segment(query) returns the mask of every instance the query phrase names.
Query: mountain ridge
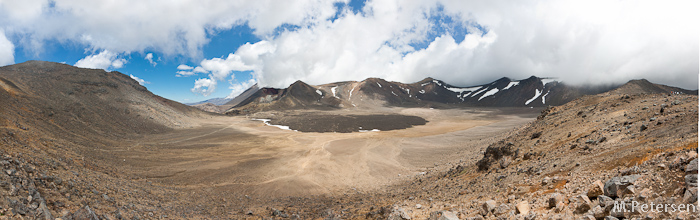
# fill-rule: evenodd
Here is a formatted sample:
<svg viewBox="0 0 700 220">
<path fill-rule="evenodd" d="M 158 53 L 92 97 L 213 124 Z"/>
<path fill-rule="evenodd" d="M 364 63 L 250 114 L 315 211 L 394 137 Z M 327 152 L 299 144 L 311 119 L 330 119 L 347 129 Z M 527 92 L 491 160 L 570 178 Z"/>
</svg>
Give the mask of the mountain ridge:
<svg viewBox="0 0 700 220">
<path fill-rule="evenodd" d="M 315 86 L 309 85 L 301 81 L 297 81 L 286 88 L 261 88 L 259 93 L 247 94 L 246 100 L 238 103 L 225 112 L 231 115 L 244 114 L 261 111 L 306 108 L 325 109 L 339 109 L 355 107 L 366 108 L 387 106 L 400 107 L 444 107 L 467 106 L 494 107 L 540 107 L 561 105 L 585 95 L 592 95 L 615 90 L 625 93 L 635 94 L 640 93 L 657 93 L 672 92 L 690 94 L 697 94 L 697 90 L 693 91 L 665 85 L 654 84 L 646 80 L 635 80 L 619 85 L 575 86 L 560 82 L 553 78 L 531 76 L 521 80 L 514 80 L 507 77 L 500 78 L 490 83 L 466 87 L 457 87 L 440 80 L 431 77 L 409 84 L 384 80 L 380 78 L 368 78 L 362 81 L 349 81 L 329 83 Z M 302 89 L 301 84 L 307 85 Z"/>
</svg>

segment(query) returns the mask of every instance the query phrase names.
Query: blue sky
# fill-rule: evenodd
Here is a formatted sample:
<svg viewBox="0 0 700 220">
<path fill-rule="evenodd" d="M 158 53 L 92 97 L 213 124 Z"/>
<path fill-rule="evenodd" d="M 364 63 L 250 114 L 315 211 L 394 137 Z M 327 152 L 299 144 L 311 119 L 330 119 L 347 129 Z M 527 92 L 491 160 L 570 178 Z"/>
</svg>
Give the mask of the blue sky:
<svg viewBox="0 0 700 220">
<path fill-rule="evenodd" d="M 109 68 L 109 70 L 118 71 L 127 75 L 133 75 L 149 82 L 143 85 L 155 94 L 174 100 L 187 103 L 199 101 L 216 97 L 226 97 L 231 91 L 224 89 L 220 89 L 206 97 L 189 91 L 193 83 L 193 77 L 176 77 L 177 66 L 183 64 L 196 66 L 199 60 L 184 56 L 165 56 L 157 51 L 146 51 L 133 53 L 126 56 L 127 62 L 122 68 Z M 56 41 L 47 41 L 43 47 L 44 50 L 38 53 L 22 48 L 17 48 L 15 54 L 15 62 L 19 63 L 31 60 L 41 60 L 72 64 L 92 53 L 85 51 L 85 46 L 74 42 L 63 43 Z M 209 42 L 202 49 L 202 57 L 221 57 L 227 55 L 245 43 L 256 43 L 260 40 L 247 25 L 240 25 L 227 30 L 218 31 L 211 33 Z M 245 81 L 251 78 L 250 72 L 237 72 L 234 78 Z M 155 66 L 144 58 L 149 53 L 153 53 Z"/>
<path fill-rule="evenodd" d="M 234 96 L 255 83 L 272 87 L 284 87 L 297 80 L 318 84 L 375 77 L 404 82 L 414 82 L 426 77 L 434 77 L 459 86 L 482 84 L 504 76 L 519 79 L 535 75 L 543 77 L 555 77 L 570 84 L 622 83 L 631 79 L 646 78 L 654 82 L 694 89 L 698 87 L 698 30 L 694 28 L 699 17 L 692 9 L 692 1 L 508 1 L 491 2 L 447 0 L 404 1 L 394 0 L 348 1 L 341 0 L 259 1 L 155 1 L 147 3 L 136 0 L 109 2 L 78 0 L 34 0 L 20 1 L 0 0 L 0 66 L 32 60 L 44 60 L 121 72 L 143 80 L 146 87 L 155 94 L 181 102 L 194 102 L 212 98 Z"/>
</svg>

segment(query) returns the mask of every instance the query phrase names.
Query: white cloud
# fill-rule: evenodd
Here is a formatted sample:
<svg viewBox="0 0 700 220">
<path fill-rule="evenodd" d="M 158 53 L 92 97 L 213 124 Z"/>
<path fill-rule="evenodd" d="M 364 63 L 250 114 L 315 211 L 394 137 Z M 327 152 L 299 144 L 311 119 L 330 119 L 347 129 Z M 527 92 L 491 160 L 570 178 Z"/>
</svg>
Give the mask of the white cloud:
<svg viewBox="0 0 700 220">
<path fill-rule="evenodd" d="M 249 71 L 260 72 L 262 69 L 262 62 L 259 57 L 275 52 L 275 46 L 266 41 L 261 41 L 252 45 L 248 43 L 238 48 L 236 52 L 230 54 L 224 59 L 220 58 L 206 59 L 200 62 L 200 66 L 192 67 L 182 64 L 177 67 L 181 70 L 176 73 L 180 77 L 193 75 L 197 73 L 210 73 L 210 79 L 216 81 L 222 81 L 230 76 L 232 81 L 235 80 L 233 73 L 236 71 Z M 232 86 L 236 88 L 229 87 L 232 89 L 230 96 L 239 94 L 257 82 L 255 78 Z M 195 81 L 195 88 L 197 88 L 197 84 Z M 216 88 L 211 88 L 212 92 Z M 198 91 L 200 90 L 193 89 L 193 91 Z M 187 70 L 195 69 L 192 71 L 187 71 Z"/>
<path fill-rule="evenodd" d="M 235 98 L 249 88 L 257 83 L 255 79 L 250 79 L 248 80 L 243 82 L 235 83 L 231 83 L 231 86 L 230 84 L 229 89 L 231 89 L 231 93 L 225 98 Z"/>
<path fill-rule="evenodd" d="M 130 73 L 130 77 L 136 81 L 141 85 L 148 84 L 150 84 L 150 82 L 144 80 L 131 74 Z"/>
<path fill-rule="evenodd" d="M 26 47 L 40 52 L 44 41 L 49 40 L 71 41 L 84 44 L 95 50 L 108 50 L 120 53 L 127 53 L 149 49 L 167 55 L 186 55 L 190 57 L 201 57 L 201 49 L 208 41 L 208 35 L 212 33 L 246 23 L 262 36 L 273 33 L 274 29 L 283 24 L 309 25 L 335 15 L 334 0 L 311 0 L 289 1 L 266 0 L 252 1 L 217 1 L 209 0 L 155 1 L 127 0 L 114 1 L 107 3 L 89 0 L 33 0 L 11 1 L 0 1 L 0 27 L 5 27 L 13 33 L 23 36 L 21 43 Z"/>
<path fill-rule="evenodd" d="M 226 80 L 236 71 L 252 71 L 255 79 L 262 86 L 285 87 L 298 79 L 317 84 L 346 80 L 361 80 L 368 77 L 380 77 L 390 80 L 411 82 L 430 76 L 458 85 L 482 84 L 500 77 L 525 78 L 531 75 L 558 77 L 567 82 L 622 82 L 634 78 L 647 78 L 653 81 L 695 89 L 698 85 L 698 30 L 695 21 L 700 20 L 692 1 L 655 1 L 649 0 L 623 1 L 550 1 L 528 0 L 521 1 L 409 0 L 369 0 L 359 14 L 343 8 L 335 21 L 327 20 L 336 15 L 334 1 L 315 0 L 279 1 L 275 0 L 206 2 L 198 1 L 153 1 L 127 0 L 105 3 L 86 0 L 63 0 L 49 4 L 49 0 L 17 1 L 0 1 L 0 29 L 4 29 L 6 36 L 18 36 L 13 46 L 40 50 L 44 41 L 77 42 L 92 51 L 110 51 L 119 54 L 148 50 L 165 55 L 183 55 L 202 62 L 191 69 L 178 69 L 176 76 L 206 74 L 208 78 L 196 80 L 192 91 L 212 93 L 217 82 Z M 213 34 L 243 24 L 248 24 L 262 41 L 244 45 L 226 57 L 201 59 L 201 49 Z M 448 28 L 435 39 L 431 34 L 445 25 L 430 18 L 436 15 L 446 16 L 470 30 L 463 42 Z M 430 45 L 423 49 L 412 47 L 416 42 Z M 299 26 L 280 31 L 283 24 Z M 100 64 L 116 68 L 121 63 Z M 0 51 L 0 59 L 10 57 Z M 485 35 L 480 34 L 479 27 L 484 27 Z"/>
<path fill-rule="evenodd" d="M 622 83 L 633 78 L 646 78 L 656 82 L 694 89 L 698 87 L 698 29 L 692 28 L 700 17 L 683 1 L 585 1 L 542 1 L 494 2 L 445 0 L 412 2 L 398 1 L 368 1 L 362 13 L 354 14 L 346 10 L 336 21 L 321 21 L 273 36 L 255 44 L 242 46 L 233 54 L 245 57 L 243 48 L 264 45 L 273 48 L 256 59 L 241 59 L 245 65 L 254 66 L 254 74 L 261 86 L 284 87 L 297 80 L 318 84 L 347 80 L 361 80 L 371 76 L 405 82 L 415 82 L 429 75 L 457 85 L 472 85 L 485 83 L 504 76 L 521 79 L 531 75 L 557 77 L 568 83 Z M 469 31 L 462 42 L 457 43 L 449 32 L 434 39 L 425 38 L 440 24 L 431 23 L 430 16 L 442 14 L 464 24 Z M 414 49 L 411 44 L 426 40 L 430 45 L 424 49 Z M 487 32 L 483 34 L 479 27 L 483 27 Z M 442 5 L 443 11 L 437 10 Z"/>
<path fill-rule="evenodd" d="M 0 27 L 0 66 L 8 65 L 10 64 L 14 64 L 14 44 L 6 38 L 4 30 Z"/>
<path fill-rule="evenodd" d="M 191 92 L 200 94 L 204 96 L 207 96 L 214 92 L 216 88 L 217 82 L 216 80 L 212 80 L 211 78 L 200 78 L 195 81 L 195 86 L 191 90 Z"/>
<path fill-rule="evenodd" d="M 187 65 L 181 64 L 176 68 L 181 71 L 177 71 L 175 76 L 180 77 L 186 77 L 194 75 L 200 73 L 207 73 L 208 71 L 199 66 L 197 67 L 192 67 Z"/>
<path fill-rule="evenodd" d="M 192 67 L 187 65 L 181 64 L 176 68 L 179 70 L 191 70 L 194 68 Z"/>
<path fill-rule="evenodd" d="M 187 77 L 197 74 L 191 71 L 177 71 L 176 73 L 176 77 Z"/>
<path fill-rule="evenodd" d="M 124 59 L 119 57 L 118 54 L 107 50 L 105 50 L 97 54 L 89 55 L 82 59 L 77 61 L 74 66 L 83 68 L 102 69 L 109 70 L 107 69 L 113 68 L 117 69 L 122 68 L 127 61 Z"/>
<path fill-rule="evenodd" d="M 145 57 L 145 58 L 151 65 L 155 67 L 157 64 L 153 59 L 153 53 L 148 53 Z"/>
</svg>

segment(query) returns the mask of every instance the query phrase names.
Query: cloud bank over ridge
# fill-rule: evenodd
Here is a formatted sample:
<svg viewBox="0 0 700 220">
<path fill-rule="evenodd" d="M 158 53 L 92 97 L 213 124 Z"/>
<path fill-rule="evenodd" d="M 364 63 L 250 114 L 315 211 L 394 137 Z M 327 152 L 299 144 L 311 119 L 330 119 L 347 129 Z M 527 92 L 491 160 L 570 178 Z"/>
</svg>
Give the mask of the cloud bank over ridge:
<svg viewBox="0 0 700 220">
<path fill-rule="evenodd" d="M 205 95 L 211 94 L 219 83 L 229 83 L 232 97 L 244 86 L 257 83 L 261 86 L 284 87 L 297 80 L 318 84 L 347 80 L 361 80 L 368 77 L 379 77 L 394 81 L 411 82 L 430 76 L 461 86 L 485 83 L 502 76 L 518 79 L 530 76 L 555 77 L 570 83 L 621 83 L 632 78 L 646 78 L 654 82 L 694 89 L 698 87 L 698 32 L 696 20 L 700 20 L 691 1 L 489 1 L 429 0 L 425 1 L 371 0 L 354 10 L 344 1 L 307 0 L 301 1 L 151 1 L 124 0 L 106 3 L 83 0 L 67 0 L 59 1 L 37 0 L 18 1 L 0 0 L 0 65 L 12 63 L 15 45 L 22 45 L 36 53 L 41 53 L 43 43 L 49 40 L 81 43 L 86 46 L 89 53 L 85 59 L 112 58 L 94 67 L 117 68 L 124 56 L 136 52 L 153 51 L 168 56 L 181 56 L 202 61 L 196 66 L 181 66 L 174 75 L 182 77 L 193 76 L 194 86 L 190 91 Z M 202 47 L 208 43 L 211 35 L 241 25 L 248 25 L 262 41 L 248 43 L 224 57 L 202 57 Z M 235 78 L 241 73 L 251 73 L 253 80 Z M 128 65 L 125 59 L 120 65 Z"/>
</svg>

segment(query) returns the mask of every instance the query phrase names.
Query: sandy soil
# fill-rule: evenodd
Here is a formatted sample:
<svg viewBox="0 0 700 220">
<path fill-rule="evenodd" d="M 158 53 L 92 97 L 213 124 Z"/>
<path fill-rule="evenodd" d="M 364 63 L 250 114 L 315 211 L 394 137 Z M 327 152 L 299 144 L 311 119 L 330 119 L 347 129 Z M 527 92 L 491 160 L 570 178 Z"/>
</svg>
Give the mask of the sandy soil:
<svg viewBox="0 0 700 220">
<path fill-rule="evenodd" d="M 532 120 L 536 115 L 537 110 L 523 109 L 503 114 L 504 110 L 490 109 L 457 109 L 447 110 L 425 109 L 387 109 L 387 113 L 419 116 L 429 121 L 426 125 L 400 130 L 371 132 L 337 133 L 308 133 L 279 129 L 245 117 L 218 117 L 200 121 L 197 128 L 179 130 L 124 143 L 111 149 L 105 149 L 109 156 L 106 162 L 113 163 L 128 176 L 137 176 L 159 184 L 191 188 L 209 187 L 263 197 L 276 196 L 298 196 L 335 193 L 350 189 L 359 191 L 370 190 L 419 175 L 430 169 L 445 169 L 463 158 L 476 159 L 489 140 Z M 348 111 L 338 111 L 333 114 L 348 114 Z"/>
</svg>

